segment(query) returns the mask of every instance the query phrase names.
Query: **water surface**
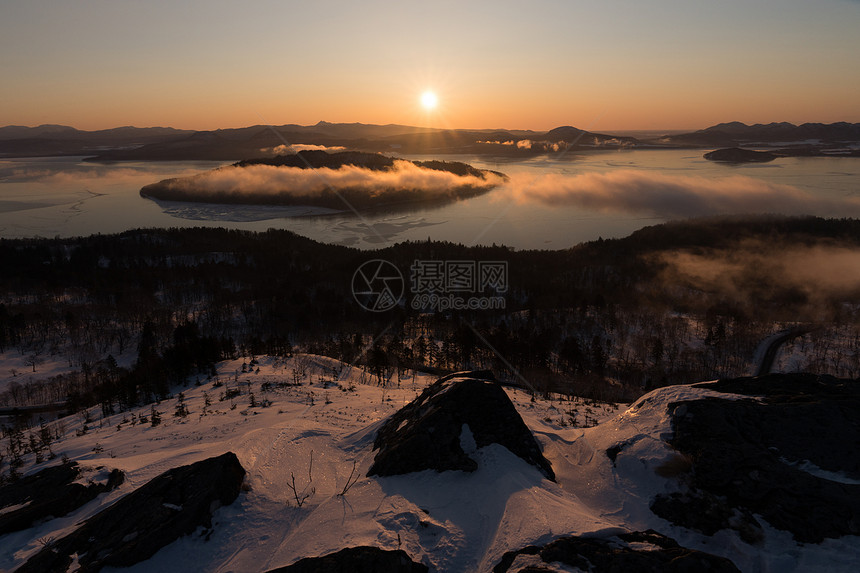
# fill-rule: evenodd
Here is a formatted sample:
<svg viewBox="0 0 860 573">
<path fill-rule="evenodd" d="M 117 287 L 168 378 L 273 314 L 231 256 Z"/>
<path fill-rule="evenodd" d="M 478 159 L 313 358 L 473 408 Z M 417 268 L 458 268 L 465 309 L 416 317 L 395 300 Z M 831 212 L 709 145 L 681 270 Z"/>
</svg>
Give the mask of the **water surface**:
<svg viewBox="0 0 860 573">
<path fill-rule="evenodd" d="M 625 236 L 642 227 L 668 220 L 659 214 L 589 209 L 568 205 L 552 205 L 537 201 L 519 201 L 503 189 L 437 208 L 421 208 L 394 215 L 381 213 L 361 215 L 295 207 L 216 205 L 153 201 L 139 196 L 140 187 L 164 178 L 185 176 L 215 168 L 224 163 L 200 161 L 162 162 L 86 163 L 79 157 L 0 160 L 0 237 L 62 237 L 112 233 L 140 227 L 172 227 L 213 226 L 262 231 L 270 228 L 287 229 L 323 242 L 372 248 L 406 240 L 445 240 L 470 244 L 505 244 L 520 249 L 565 248 L 587 240 Z M 670 176 L 695 176 L 717 181 L 737 175 L 793 187 L 817 198 L 832 200 L 832 206 L 816 207 L 815 215 L 840 217 L 850 214 L 838 206 L 840 201 L 856 199 L 860 188 L 860 158 L 784 158 L 770 163 L 731 166 L 703 160 L 703 150 L 635 150 L 569 154 L 513 161 L 464 156 L 444 157 L 516 176 L 540 176 L 551 174 L 575 176 L 587 173 L 613 173 L 621 170 Z M 777 200 L 769 212 L 780 213 L 780 206 Z"/>
</svg>

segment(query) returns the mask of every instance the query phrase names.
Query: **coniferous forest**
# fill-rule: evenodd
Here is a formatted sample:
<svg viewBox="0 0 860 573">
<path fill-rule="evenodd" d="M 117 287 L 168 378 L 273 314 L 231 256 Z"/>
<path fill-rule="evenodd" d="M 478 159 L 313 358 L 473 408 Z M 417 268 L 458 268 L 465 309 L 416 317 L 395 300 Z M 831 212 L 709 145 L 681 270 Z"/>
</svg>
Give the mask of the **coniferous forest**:
<svg viewBox="0 0 860 573">
<path fill-rule="evenodd" d="M 782 254 L 808 253 L 818 259 L 860 243 L 860 220 L 762 217 L 694 220 L 647 227 L 623 239 L 599 240 L 560 251 L 519 251 L 500 246 L 469 247 L 445 242 L 410 242 L 372 252 L 318 243 L 283 230 L 257 233 L 219 229 L 142 230 L 72 239 L 0 240 L 0 351 L 24 355 L 27 368 L 11 374 L 15 380 L 0 397 L 6 407 L 65 402 L 72 411 L 99 404 L 105 415 L 169 396 L 171 384 L 191 379 L 206 380 L 218 360 L 267 354 L 285 357 L 299 351 L 326 355 L 366 366 L 379 384 L 398 384 L 413 371 L 446 372 L 489 367 L 511 384 L 613 400 L 630 400 L 657 386 L 755 373 L 755 351 L 762 340 L 777 331 L 802 327 L 803 369 L 856 378 L 860 370 L 857 294 L 829 284 L 826 275 L 817 272 L 814 281 L 786 265 Z M 403 303 L 386 312 L 369 312 L 358 305 L 351 292 L 352 275 L 363 262 L 374 259 L 390 261 L 407 275 L 414 260 L 506 261 L 509 275 L 504 309 L 424 312 Z M 52 377 L 34 376 L 47 361 L 67 360 L 70 372 Z"/>
</svg>

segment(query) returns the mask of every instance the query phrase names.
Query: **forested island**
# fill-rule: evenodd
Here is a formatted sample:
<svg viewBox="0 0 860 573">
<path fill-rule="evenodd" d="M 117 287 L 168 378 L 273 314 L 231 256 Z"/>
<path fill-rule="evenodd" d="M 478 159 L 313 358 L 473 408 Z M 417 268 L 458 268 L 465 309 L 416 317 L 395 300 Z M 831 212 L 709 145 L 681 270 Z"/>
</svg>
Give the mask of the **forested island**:
<svg viewBox="0 0 860 573">
<path fill-rule="evenodd" d="M 410 161 L 375 153 L 344 151 L 331 153 L 319 150 L 303 150 L 296 153 L 240 161 L 231 165 L 188 177 L 168 179 L 142 187 L 140 196 L 161 200 L 231 204 L 276 205 L 284 206 L 299 205 L 341 210 L 352 208 L 364 210 L 428 204 L 439 205 L 485 193 L 506 179 L 505 174 L 475 168 L 465 163 L 442 161 Z"/>
<path fill-rule="evenodd" d="M 773 153 L 768 151 L 759 151 L 734 147 L 715 150 L 704 154 L 704 158 L 713 161 L 732 163 L 761 163 L 773 161 L 778 156 Z"/>
</svg>

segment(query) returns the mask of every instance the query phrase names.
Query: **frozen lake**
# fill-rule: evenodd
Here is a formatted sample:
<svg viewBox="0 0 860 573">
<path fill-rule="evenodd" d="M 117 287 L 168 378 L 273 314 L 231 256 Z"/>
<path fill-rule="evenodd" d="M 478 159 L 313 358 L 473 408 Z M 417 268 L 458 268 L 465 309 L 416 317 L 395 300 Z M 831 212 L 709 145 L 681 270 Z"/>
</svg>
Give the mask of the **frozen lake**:
<svg viewBox="0 0 860 573">
<path fill-rule="evenodd" d="M 131 162 L 107 164 L 87 163 L 80 157 L 15 159 L 0 160 L 0 237 L 61 237 L 113 233 L 140 227 L 216 226 L 263 231 L 270 228 L 287 229 L 316 240 L 371 249 L 406 240 L 445 240 L 467 244 L 505 244 L 520 249 L 544 248 L 561 249 L 588 240 L 624 236 L 644 226 L 682 217 L 730 213 L 765 213 L 808 214 L 837 217 L 860 216 L 860 158 L 782 158 L 766 164 L 723 165 L 702 159 L 703 150 L 640 150 L 596 151 L 512 161 L 462 156 L 444 156 L 440 159 L 464 161 L 477 167 L 498 170 L 511 176 L 511 183 L 486 194 L 438 208 L 419 208 L 397 215 L 376 213 L 358 217 L 349 213 L 307 217 L 314 211 L 302 208 L 197 204 L 153 201 L 139 196 L 140 187 L 164 178 L 191 175 L 223 164 L 214 162 Z"/>
</svg>

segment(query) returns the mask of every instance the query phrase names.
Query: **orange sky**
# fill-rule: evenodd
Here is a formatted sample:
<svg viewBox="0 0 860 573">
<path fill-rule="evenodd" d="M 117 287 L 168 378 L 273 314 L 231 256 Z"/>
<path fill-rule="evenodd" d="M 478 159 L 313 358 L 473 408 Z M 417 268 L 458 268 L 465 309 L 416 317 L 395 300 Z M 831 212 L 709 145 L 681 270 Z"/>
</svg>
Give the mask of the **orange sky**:
<svg viewBox="0 0 860 573">
<path fill-rule="evenodd" d="M 346 2 L 183 2 L 84 1 L 51 4 L 29 1 L 5 0 L 0 7 L 0 125 L 58 123 L 91 130 L 126 125 L 211 129 L 256 124 L 336 122 L 393 123 L 461 128 L 547 129 L 566 124 L 597 131 L 636 129 L 695 129 L 725 121 L 860 122 L 860 33 L 860 3 L 854 0 L 685 2 L 672 0 L 592 2 L 565 1 L 468 3 Z M 432 114 L 420 107 L 419 96 L 425 88 L 437 91 L 441 104 Z"/>
</svg>

